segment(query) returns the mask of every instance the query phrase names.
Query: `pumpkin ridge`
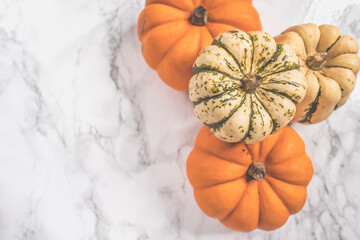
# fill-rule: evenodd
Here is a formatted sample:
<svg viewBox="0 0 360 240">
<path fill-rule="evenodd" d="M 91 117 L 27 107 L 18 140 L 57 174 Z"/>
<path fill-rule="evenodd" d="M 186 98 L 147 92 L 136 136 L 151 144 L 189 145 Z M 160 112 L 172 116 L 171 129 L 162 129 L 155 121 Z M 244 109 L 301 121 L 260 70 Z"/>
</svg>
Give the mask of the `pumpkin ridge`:
<svg viewBox="0 0 360 240">
<path fill-rule="evenodd" d="M 230 160 L 218 155 L 219 154 L 216 154 L 207 150 L 202 147 L 197 145 L 196 147 L 204 153 L 210 155 L 214 156 L 220 159 L 221 160 L 236 164 L 247 168 L 249 166 L 246 164 L 242 164 L 239 162 Z M 250 153 L 250 152 L 246 146 L 244 143 L 244 145 L 245 147 L 249 153 Z M 246 171 L 245 172 L 246 174 Z"/>
<path fill-rule="evenodd" d="M 162 27 L 166 25 L 175 23 L 176 22 L 181 22 L 185 19 L 176 19 L 178 20 L 169 21 L 156 25 L 148 29 L 147 30 L 145 33 L 143 29 L 142 34 L 142 41 L 144 41 L 144 38 L 153 30 L 159 27 Z M 145 20 L 146 19 L 142 20 L 145 21 Z"/>
<path fill-rule="evenodd" d="M 287 157 L 290 159 L 284 159 L 275 163 L 268 163 L 270 162 L 266 160 L 265 162 L 267 165 L 268 166 L 272 166 L 281 163 L 287 162 L 288 160 L 292 160 L 296 158 L 300 158 L 302 156 L 307 156 L 306 152 L 303 152 L 295 156 L 293 151 L 291 154 L 292 155 Z M 277 135 L 272 135 L 273 138 L 277 137 L 277 139 L 282 138 L 284 137 L 281 135 L 287 135 L 295 133 L 293 129 L 289 127 L 285 127 L 284 131 L 281 131 L 276 134 Z M 271 149 L 266 155 L 266 159 L 269 159 L 269 157 L 273 155 L 273 152 L 275 147 L 273 145 Z M 303 147 L 301 148 L 305 150 L 305 146 L 303 142 L 302 143 Z M 296 146 L 300 148 L 300 145 Z M 298 133 L 297 136 L 299 137 Z M 290 130 L 290 134 L 289 132 Z M 285 131 L 286 130 L 288 131 Z M 292 132 L 294 133 L 291 133 Z"/>
<path fill-rule="evenodd" d="M 283 199 L 281 199 L 277 192 L 274 189 L 269 182 L 270 181 L 268 181 L 265 179 L 264 179 L 267 184 L 269 187 L 275 194 L 283 205 L 287 210 L 289 214 L 290 215 L 291 215 L 289 210 L 285 203 L 284 203 Z M 261 211 L 261 207 L 259 206 L 259 221 L 258 226 L 260 225 L 260 219 Z M 260 187 L 259 185 L 259 201 L 260 199 L 261 198 Z M 259 202 L 259 204 L 260 206 L 260 201 Z M 285 223 L 287 221 L 286 219 Z"/>
<path fill-rule="evenodd" d="M 259 159 L 256 161 L 259 161 L 265 164 L 265 160 L 264 162 L 263 159 L 258 156 L 260 156 L 261 146 L 262 148 L 261 144 L 259 144 L 259 148 L 257 152 L 253 152 L 251 149 L 253 148 L 249 148 L 248 144 L 244 144 L 245 147 L 250 154 L 252 163 L 254 160 L 254 156 Z M 249 144 L 250 146 L 253 145 L 258 144 L 256 143 L 254 144 Z"/>
<path fill-rule="evenodd" d="M 173 1 L 169 1 L 165 4 L 166 3 L 156 2 L 150 4 L 146 4 L 145 8 L 146 7 L 152 5 L 156 5 L 156 4 L 168 6 L 181 11 L 185 12 L 189 12 L 189 10 L 183 9 L 180 8 L 171 4 L 172 2 Z"/>
<path fill-rule="evenodd" d="M 305 186 L 301 184 L 297 184 L 289 183 L 285 181 L 282 179 L 280 179 L 276 177 L 269 175 L 266 177 L 271 178 L 276 180 L 290 185 L 299 186 L 305 187 Z M 273 184 L 271 183 L 272 182 L 265 179 L 269 184 L 272 188 Z M 275 193 L 276 192 L 277 193 L 275 189 L 273 189 Z"/>
<path fill-rule="evenodd" d="M 291 32 L 297 35 L 301 40 L 303 44 L 302 46 L 304 47 L 305 53 L 305 59 L 303 59 L 301 60 L 306 61 L 306 59 L 308 56 L 307 50 L 306 48 L 304 39 L 300 36 L 300 34 L 294 31 L 288 31 L 290 32 Z M 281 35 L 287 32 L 287 31 L 285 31 L 280 34 Z M 298 56 L 299 59 L 301 59 L 300 57 Z"/>
<path fill-rule="evenodd" d="M 265 179 L 264 179 L 267 183 L 271 189 L 278 197 L 281 201 L 282 203 L 288 210 L 289 211 L 288 207 L 286 205 L 284 202 L 283 198 L 282 200 L 281 198 L 277 192 L 275 190 L 270 182 L 271 181 L 269 181 Z M 274 178 L 275 177 L 269 176 L 270 178 Z M 279 181 L 281 181 L 280 179 Z M 282 182 L 284 182 L 283 180 Z"/>
<path fill-rule="evenodd" d="M 275 177 L 273 176 L 269 173 L 268 175 L 272 178 L 277 180 L 280 181 L 284 182 L 288 184 L 291 184 L 297 186 L 302 186 L 306 187 L 307 185 L 302 184 L 298 184 L 286 182 L 286 179 L 278 178 L 280 177 Z"/>
<path fill-rule="evenodd" d="M 228 90 L 218 94 L 208 97 L 201 98 L 198 100 L 194 102 L 193 101 L 193 106 L 195 106 L 203 102 L 208 100 L 215 99 L 222 96 L 223 95 L 235 90 L 239 88 L 238 87 L 237 85 L 236 87 L 230 88 Z"/>
<path fill-rule="evenodd" d="M 264 90 L 265 91 L 267 91 L 279 96 L 284 97 L 290 100 L 296 105 L 298 104 L 298 102 L 294 100 L 293 101 L 293 97 L 284 92 L 280 92 L 273 89 L 268 89 L 261 86 L 260 88 Z"/>
<path fill-rule="evenodd" d="M 291 215 L 295 214 L 301 210 L 306 202 L 307 192 L 306 186 L 293 184 L 292 183 L 288 183 L 284 181 L 277 179 L 273 177 L 269 176 L 268 180 L 267 181 L 271 187 L 283 203 L 288 210 Z M 277 181 L 279 181 L 281 184 L 288 185 L 292 186 L 291 185 L 296 188 L 300 187 L 304 189 L 305 191 L 305 200 L 301 205 L 301 207 L 296 207 L 296 209 L 292 208 L 295 206 L 288 206 L 286 205 L 290 204 L 287 200 L 282 197 L 276 189 L 276 185 L 279 183 L 273 183 Z M 289 196 L 288 193 L 286 193 L 287 197 Z"/>
<path fill-rule="evenodd" d="M 246 171 L 244 175 L 243 173 L 243 175 L 230 180 L 227 180 L 223 182 L 219 182 L 210 186 L 201 187 L 197 187 L 196 190 L 199 190 L 213 187 L 218 186 L 220 185 L 229 183 L 235 181 L 240 180 L 242 177 L 243 179 L 246 174 Z M 241 166 L 243 166 L 242 164 Z"/>
<path fill-rule="evenodd" d="M 283 159 L 275 163 L 270 163 L 266 160 L 265 159 L 266 166 L 274 166 L 283 164 L 288 162 L 289 161 L 294 161 L 294 159 L 296 160 L 297 158 L 306 157 L 307 155 L 303 153 L 302 153 L 298 155 L 293 155 L 292 153 L 291 157 L 289 156 L 286 158 L 281 158 Z M 266 154 L 267 158 L 272 155 L 272 151 L 275 151 L 272 149 L 271 151 Z M 270 174 L 270 176 L 275 178 L 275 177 Z"/>
<path fill-rule="evenodd" d="M 257 93 L 254 93 L 255 96 L 258 101 L 263 107 L 271 119 L 272 121 L 271 120 L 272 127 L 272 131 L 270 132 L 274 132 L 276 127 L 276 124 L 274 124 L 274 121 L 271 115 L 268 110 L 260 100 L 257 95 Z"/>
<path fill-rule="evenodd" d="M 142 33 L 142 38 L 144 38 L 150 31 L 151 33 L 151 30 L 155 29 L 155 28 L 163 26 L 167 24 L 171 24 L 175 22 L 180 22 L 184 20 L 182 19 L 178 19 L 176 20 L 170 21 L 163 23 L 159 24 L 148 29 L 147 30 L 144 34 L 144 30 L 142 29 L 141 35 Z"/>
<path fill-rule="evenodd" d="M 259 228 L 260 224 L 261 207 L 260 200 L 261 195 L 260 194 L 260 184 L 258 181 L 258 193 L 257 193 L 259 197 L 257 198 L 259 198 L 258 205 L 258 210 L 259 208 L 258 215 L 258 219 L 257 228 Z"/>
<path fill-rule="evenodd" d="M 204 72 L 209 72 L 218 73 L 223 75 L 233 80 L 241 81 L 242 80 L 236 77 L 232 76 L 229 74 L 225 72 L 220 71 L 216 68 L 208 67 L 202 67 L 194 66 L 193 69 L 192 74 L 193 76 L 199 73 Z"/>
<path fill-rule="evenodd" d="M 335 43 L 333 43 L 327 48 L 325 52 L 328 52 L 338 41 L 341 37 L 341 35 L 333 42 Z"/>
<path fill-rule="evenodd" d="M 214 45 L 219 46 L 219 47 L 224 49 L 233 59 L 238 66 L 239 69 L 242 74 L 245 75 L 244 71 L 241 66 L 238 60 L 233 54 L 233 53 L 229 51 L 229 50 L 221 41 L 222 35 L 219 40 L 215 39 L 213 40 L 212 45 Z"/>
<path fill-rule="evenodd" d="M 165 8 L 163 9 L 166 13 L 166 10 L 171 11 L 178 11 L 177 15 L 179 14 L 184 16 L 178 16 L 174 19 L 172 14 L 171 16 L 173 17 L 163 19 L 162 22 L 158 22 L 157 24 L 153 23 L 152 22 L 152 26 L 147 28 L 146 31 L 147 32 L 151 30 L 156 27 L 161 26 L 168 23 L 172 23 L 178 21 L 185 21 L 187 16 L 185 12 L 179 9 L 173 10 L 171 6 L 164 4 L 158 3 L 154 3 L 156 4 L 151 4 L 146 6 L 140 14 L 138 20 L 138 30 L 139 38 L 142 39 L 144 35 L 143 35 L 145 31 L 145 25 L 148 25 L 147 20 L 152 18 L 150 16 L 154 14 L 153 12 L 157 12 L 156 8 Z"/>
<path fill-rule="evenodd" d="M 249 117 L 249 126 L 247 132 L 244 136 L 240 141 L 241 142 L 243 142 L 246 138 L 251 137 L 249 134 L 252 129 L 252 125 L 253 109 L 253 104 L 252 95 L 251 93 L 250 98 L 251 104 L 250 102 L 251 111 Z"/>
<path fill-rule="evenodd" d="M 202 34 L 204 33 L 200 32 L 199 37 L 198 51 L 198 53 L 200 53 L 202 49 L 201 43 L 202 41 Z"/>
<path fill-rule="evenodd" d="M 243 193 L 241 197 L 240 197 L 238 202 L 234 208 L 224 217 L 218 220 L 223 221 L 227 218 L 232 214 L 233 214 L 242 200 L 243 199 L 249 185 L 250 184 L 247 184 Z"/>
<path fill-rule="evenodd" d="M 207 30 L 210 34 L 213 39 L 215 39 L 217 35 L 214 33 L 213 32 L 209 26 L 209 24 L 208 26 L 209 22 L 208 21 L 208 24 L 205 26 L 207 27 L 204 29 L 208 29 Z M 210 24 L 210 26 L 211 26 L 211 24 L 215 24 L 213 23 L 211 23 Z"/>
<path fill-rule="evenodd" d="M 301 29 L 297 31 L 295 30 L 297 29 L 293 29 L 293 30 L 291 30 L 291 32 L 295 32 L 296 33 L 300 36 L 304 43 L 305 51 L 307 56 L 309 56 L 309 50 L 312 50 L 307 48 L 310 46 L 307 46 L 305 39 L 306 39 L 309 37 L 303 34 L 305 33 L 299 34 L 303 31 Z M 319 38 L 314 49 L 316 51 L 318 43 L 320 39 L 321 34 L 320 31 L 319 26 L 316 26 L 319 32 Z M 316 24 L 309 23 L 308 24 L 304 24 L 302 25 L 307 25 L 307 26 L 311 25 L 315 25 Z M 299 26 L 295 26 L 291 27 L 291 29 L 294 27 L 298 27 Z"/>
<path fill-rule="evenodd" d="M 208 22 L 217 23 L 222 23 L 233 27 L 233 29 L 242 29 L 242 27 L 238 27 L 239 24 L 239 22 L 232 21 L 223 19 L 216 19 L 215 21 L 211 21 L 213 20 L 211 16 L 210 18 L 209 16 Z M 217 11 L 216 8 L 220 8 L 222 9 L 226 7 L 226 5 L 234 4 L 232 3 L 237 1 L 230 1 L 225 4 L 219 4 L 219 6 L 208 9 L 208 12 L 212 11 L 215 12 Z M 256 10 L 251 3 L 242 3 L 244 4 L 243 8 L 246 8 L 248 12 Z M 210 16 L 210 14 L 208 15 Z M 212 13 L 211 15 L 213 15 Z M 236 25 L 237 27 L 235 27 Z"/>
<path fill-rule="evenodd" d="M 162 59 L 157 65 L 154 69 L 157 69 L 166 58 L 169 53 L 174 49 L 177 47 L 177 46 L 181 41 L 190 31 L 190 29 L 187 29 L 187 31 L 185 31 L 185 33 L 176 41 L 175 45 L 174 45 L 165 52 Z"/>
<path fill-rule="evenodd" d="M 247 95 L 246 93 L 245 93 L 242 100 L 241 101 L 239 105 L 234 107 L 226 117 L 225 117 L 221 120 L 215 123 L 208 124 L 204 124 L 215 131 L 216 130 L 220 127 L 230 118 L 231 118 L 234 113 L 242 106 L 246 99 Z"/>
<path fill-rule="evenodd" d="M 335 79 L 335 78 L 327 76 L 323 71 L 319 71 L 319 74 L 323 75 L 325 77 L 333 80 L 337 82 L 337 83 L 340 87 L 342 91 L 341 94 L 341 98 L 345 98 L 344 97 L 351 94 L 351 92 L 350 92 L 346 94 L 344 94 L 343 89 L 338 81 L 338 80 Z M 345 67 L 343 68 L 346 69 L 352 72 L 353 73 L 352 69 L 350 69 Z M 344 67 L 339 67 L 341 66 L 337 67 L 334 68 L 342 68 Z M 354 73 L 355 77 L 355 82 L 356 80 L 356 76 Z M 337 104 L 335 108 L 334 111 L 337 107 Z M 349 78 L 348 81 L 350 81 Z"/>
</svg>

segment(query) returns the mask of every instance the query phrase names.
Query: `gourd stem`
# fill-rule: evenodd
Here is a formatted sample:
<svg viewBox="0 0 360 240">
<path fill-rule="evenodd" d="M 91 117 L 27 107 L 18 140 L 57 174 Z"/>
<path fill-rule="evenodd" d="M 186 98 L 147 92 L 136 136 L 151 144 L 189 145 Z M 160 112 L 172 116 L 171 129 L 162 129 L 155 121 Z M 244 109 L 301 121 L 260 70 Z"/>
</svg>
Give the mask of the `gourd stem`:
<svg viewBox="0 0 360 240">
<path fill-rule="evenodd" d="M 200 5 L 199 7 L 195 8 L 193 12 L 190 14 L 189 21 L 192 25 L 198 26 L 202 26 L 206 25 L 208 16 L 208 14 L 205 8 Z"/>
<path fill-rule="evenodd" d="M 264 79 L 260 76 L 250 72 L 246 74 L 245 74 L 241 80 L 242 84 L 242 86 L 245 92 L 250 93 L 254 93 L 258 87 L 262 84 L 263 80 Z"/>
<path fill-rule="evenodd" d="M 306 59 L 306 63 L 309 68 L 316 71 L 321 70 L 325 63 L 326 57 L 327 59 L 328 53 L 326 52 L 319 52 L 312 56 L 310 56 Z"/>
<path fill-rule="evenodd" d="M 265 174 L 266 170 L 265 169 L 265 165 L 261 162 L 256 162 L 256 161 L 251 163 L 247 171 L 247 175 L 252 178 L 258 181 L 265 178 Z"/>
</svg>

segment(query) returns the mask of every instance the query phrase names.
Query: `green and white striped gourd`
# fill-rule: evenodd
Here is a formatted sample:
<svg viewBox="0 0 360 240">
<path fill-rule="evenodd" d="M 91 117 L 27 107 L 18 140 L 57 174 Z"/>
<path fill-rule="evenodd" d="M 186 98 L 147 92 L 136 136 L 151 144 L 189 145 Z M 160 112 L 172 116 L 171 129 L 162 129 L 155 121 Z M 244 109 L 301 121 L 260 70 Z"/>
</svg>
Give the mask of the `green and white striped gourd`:
<svg viewBox="0 0 360 240">
<path fill-rule="evenodd" d="M 194 112 L 201 121 L 210 128 L 211 132 L 219 139 L 228 142 L 234 142 L 255 143 L 260 141 L 270 134 L 276 132 L 289 123 L 295 114 L 296 104 L 302 100 L 306 93 L 306 80 L 300 69 L 299 60 L 293 50 L 286 44 L 276 44 L 275 40 L 267 33 L 258 31 L 246 33 L 239 30 L 235 30 L 218 35 L 211 45 L 204 48 L 199 54 L 193 66 L 193 75 L 189 84 L 189 96 L 194 106 Z"/>
</svg>

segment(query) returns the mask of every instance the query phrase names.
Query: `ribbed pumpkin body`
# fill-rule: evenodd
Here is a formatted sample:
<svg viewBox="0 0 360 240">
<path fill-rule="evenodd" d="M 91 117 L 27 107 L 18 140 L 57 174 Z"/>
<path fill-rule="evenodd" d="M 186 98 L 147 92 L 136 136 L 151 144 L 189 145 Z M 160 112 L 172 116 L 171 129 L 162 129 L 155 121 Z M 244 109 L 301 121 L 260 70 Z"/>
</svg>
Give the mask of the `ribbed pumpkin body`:
<svg viewBox="0 0 360 240">
<path fill-rule="evenodd" d="M 287 220 L 289 216 L 301 210 L 306 200 L 306 188 L 313 175 L 313 167 L 310 159 L 306 153 L 304 143 L 298 134 L 291 127 L 287 126 L 278 132 L 266 138 L 263 142 L 254 144 L 228 143 L 221 141 L 212 135 L 207 127 L 203 127 L 199 133 L 193 150 L 187 159 L 187 173 L 189 180 L 193 187 L 196 201 L 204 213 L 210 217 L 218 219 L 226 226 L 234 230 L 248 232 L 258 228 L 265 230 L 273 230 L 282 226 Z M 249 167 L 255 162 L 265 166 L 265 177 L 258 181 L 249 177 Z"/>
<path fill-rule="evenodd" d="M 252 32 L 246 33 L 239 30 L 234 30 L 218 35 L 212 44 L 201 51 L 193 66 L 193 75 L 190 81 L 189 90 L 189 96 L 194 105 L 195 114 L 204 124 L 208 126 L 215 136 L 224 141 L 233 142 L 255 143 L 260 141 L 270 134 L 277 131 L 289 123 L 295 114 L 296 104 L 302 100 L 306 92 L 306 82 L 303 74 L 300 69 L 299 60 L 293 50 L 286 44 L 276 44 L 274 39 L 268 34 L 264 32 Z"/>
<path fill-rule="evenodd" d="M 261 30 L 261 24 L 259 16 L 252 4 L 252 0 L 146 0 L 146 5 L 144 9 L 141 13 L 138 20 L 138 36 L 142 44 L 142 52 L 145 59 L 149 66 L 157 71 L 160 77 L 167 85 L 178 90 L 188 90 L 189 81 L 191 77 L 192 70 L 192 66 L 200 50 L 211 43 L 214 38 L 219 34 L 234 29 L 241 29 L 245 31 L 257 30 Z"/>
<path fill-rule="evenodd" d="M 333 110 L 342 106 L 348 99 L 355 86 L 356 76 L 360 68 L 360 59 L 357 55 L 359 48 L 358 43 L 352 37 L 345 35 L 340 36 L 340 32 L 337 27 L 330 25 L 324 25 L 318 26 L 310 23 L 291 27 L 275 38 L 278 43 L 285 43 L 290 45 L 294 50 L 301 61 L 302 69 L 306 77 L 308 86 L 306 96 L 302 102 L 297 105 L 295 116 L 293 120 L 308 124 L 321 122 L 329 117 Z"/>
</svg>

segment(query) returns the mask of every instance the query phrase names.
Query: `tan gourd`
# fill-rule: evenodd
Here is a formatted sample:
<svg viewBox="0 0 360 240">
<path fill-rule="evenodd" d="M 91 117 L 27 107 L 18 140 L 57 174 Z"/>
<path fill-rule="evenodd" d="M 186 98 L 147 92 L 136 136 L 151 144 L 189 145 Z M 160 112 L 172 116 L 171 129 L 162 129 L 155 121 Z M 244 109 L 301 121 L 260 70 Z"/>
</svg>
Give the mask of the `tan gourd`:
<svg viewBox="0 0 360 240">
<path fill-rule="evenodd" d="M 302 64 L 302 70 L 306 76 L 307 84 L 307 90 L 305 98 L 296 106 L 296 113 L 293 121 L 297 121 L 308 124 L 320 122 L 328 118 L 333 111 L 345 104 L 355 86 L 356 76 L 360 68 L 360 59 L 357 54 L 359 46 L 355 39 L 346 35 L 340 35 L 340 31 L 337 27 L 330 25 L 322 25 L 320 26 L 310 23 L 292 27 L 286 30 L 280 35 L 275 37 L 276 43 L 285 43 L 289 45 L 294 49 Z"/>
</svg>

